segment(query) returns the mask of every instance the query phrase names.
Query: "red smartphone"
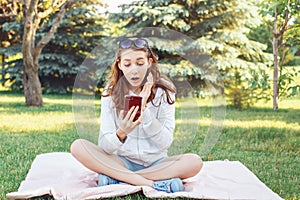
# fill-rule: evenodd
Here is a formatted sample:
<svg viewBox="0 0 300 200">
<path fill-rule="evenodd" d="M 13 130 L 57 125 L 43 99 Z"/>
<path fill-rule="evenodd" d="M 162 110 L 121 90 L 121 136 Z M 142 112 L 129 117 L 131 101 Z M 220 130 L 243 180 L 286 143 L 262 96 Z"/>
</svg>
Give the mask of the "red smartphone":
<svg viewBox="0 0 300 200">
<path fill-rule="evenodd" d="M 135 106 L 139 106 L 139 108 L 135 116 L 133 121 L 135 121 L 140 117 L 141 113 L 141 108 L 142 98 L 141 96 L 125 95 L 124 110 L 124 117 L 126 116 L 128 111 L 129 111 L 131 107 Z"/>
</svg>

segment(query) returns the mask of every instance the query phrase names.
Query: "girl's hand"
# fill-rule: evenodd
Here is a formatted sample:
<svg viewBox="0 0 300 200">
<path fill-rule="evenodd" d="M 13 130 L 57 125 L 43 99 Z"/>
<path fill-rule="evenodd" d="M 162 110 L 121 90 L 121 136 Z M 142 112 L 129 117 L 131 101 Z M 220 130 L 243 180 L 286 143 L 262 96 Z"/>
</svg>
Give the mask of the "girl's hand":
<svg viewBox="0 0 300 200">
<path fill-rule="evenodd" d="M 117 130 L 117 133 L 119 137 L 120 138 L 125 138 L 127 135 L 129 133 L 137 126 L 141 123 L 142 119 L 142 116 L 141 116 L 135 121 L 133 121 L 136 114 L 139 108 L 138 106 L 134 106 L 130 108 L 130 109 L 127 113 L 125 117 L 124 116 L 124 110 L 123 110 L 120 112 L 118 120 L 119 120 L 119 130 L 120 128 L 119 135 Z"/>
<path fill-rule="evenodd" d="M 142 96 L 143 100 L 142 98 L 142 108 L 140 109 L 144 110 L 146 106 L 147 102 L 147 100 L 149 97 L 151 93 L 151 89 L 153 85 L 153 76 L 151 72 L 150 72 L 148 76 L 147 77 L 147 81 L 144 86 L 143 89 L 139 95 Z"/>
</svg>

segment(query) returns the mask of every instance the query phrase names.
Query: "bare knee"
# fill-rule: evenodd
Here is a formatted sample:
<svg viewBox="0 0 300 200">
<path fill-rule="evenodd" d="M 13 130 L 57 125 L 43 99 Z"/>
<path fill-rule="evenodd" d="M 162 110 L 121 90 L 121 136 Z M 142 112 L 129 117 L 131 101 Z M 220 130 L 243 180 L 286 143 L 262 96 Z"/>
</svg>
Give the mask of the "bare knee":
<svg viewBox="0 0 300 200">
<path fill-rule="evenodd" d="M 189 154 L 184 154 L 182 158 L 183 160 L 184 158 L 184 162 L 187 163 L 189 170 L 189 176 L 192 177 L 190 176 L 195 176 L 201 169 L 203 165 L 203 162 L 201 158 L 196 154 L 188 153 Z"/>
<path fill-rule="evenodd" d="M 80 157 L 81 154 L 85 152 L 83 152 L 84 148 L 82 148 L 86 145 L 87 141 L 83 139 L 78 139 L 76 140 L 71 144 L 70 149 L 71 154 L 76 158 Z"/>
</svg>

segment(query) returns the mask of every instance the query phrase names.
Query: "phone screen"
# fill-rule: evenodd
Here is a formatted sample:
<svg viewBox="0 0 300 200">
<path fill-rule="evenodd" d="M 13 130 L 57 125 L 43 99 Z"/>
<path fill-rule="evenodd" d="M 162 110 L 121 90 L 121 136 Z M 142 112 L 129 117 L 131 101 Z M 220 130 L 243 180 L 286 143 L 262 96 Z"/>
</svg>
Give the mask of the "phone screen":
<svg viewBox="0 0 300 200">
<path fill-rule="evenodd" d="M 140 117 L 141 111 L 141 107 L 142 97 L 139 96 L 127 95 L 125 97 L 124 113 L 124 117 L 126 116 L 128 111 L 129 111 L 131 107 L 135 106 L 139 106 L 139 108 L 135 116 L 133 121 L 135 121 Z"/>
</svg>

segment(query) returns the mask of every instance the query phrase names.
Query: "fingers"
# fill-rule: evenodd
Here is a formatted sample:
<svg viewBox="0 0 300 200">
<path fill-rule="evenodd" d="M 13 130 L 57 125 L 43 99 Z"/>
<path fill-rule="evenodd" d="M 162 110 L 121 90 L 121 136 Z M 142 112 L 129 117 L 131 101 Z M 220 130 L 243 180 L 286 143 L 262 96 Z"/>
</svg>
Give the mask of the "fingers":
<svg viewBox="0 0 300 200">
<path fill-rule="evenodd" d="M 152 84 L 147 82 L 147 84 L 146 82 L 141 92 L 142 94 L 144 93 L 148 94 L 146 93 L 150 93 L 152 85 Z"/>
<path fill-rule="evenodd" d="M 131 117 L 133 110 L 134 112 L 135 106 L 132 106 L 128 111 L 125 117 L 121 118 L 124 119 L 129 120 Z"/>
<path fill-rule="evenodd" d="M 133 121 L 133 120 L 135 117 L 139 109 L 139 106 L 132 106 L 127 113 L 125 117 L 124 118 L 124 113 L 123 109 L 120 113 L 120 118 L 127 121 L 130 120 L 128 121 Z"/>
<path fill-rule="evenodd" d="M 131 107 L 125 117 L 123 119 L 124 113 L 123 109 L 120 113 L 119 120 L 119 129 L 123 131 L 123 132 L 127 134 L 131 132 L 134 128 L 140 124 L 142 120 L 141 116 L 135 121 L 133 121 L 139 109 L 139 106 L 135 106 Z"/>
<path fill-rule="evenodd" d="M 148 76 L 147 77 L 147 82 L 154 84 L 153 83 L 153 76 L 151 72 L 150 72 Z"/>
<path fill-rule="evenodd" d="M 153 77 L 152 73 L 148 73 L 150 74 L 147 76 L 147 82 L 145 84 L 146 87 L 150 89 L 151 89 L 151 88 L 153 84 Z"/>
<path fill-rule="evenodd" d="M 143 87 L 143 88 L 140 94 L 141 96 L 146 97 L 150 94 L 151 89 L 153 85 L 153 77 L 152 73 L 149 73 L 147 77 L 147 80 Z"/>
<path fill-rule="evenodd" d="M 149 91 L 149 94 L 153 85 L 153 82 L 149 82 L 147 81 L 143 87 L 142 92 L 144 92 L 148 93 Z"/>
<path fill-rule="evenodd" d="M 124 119 L 124 110 L 121 110 L 119 114 L 119 120 L 122 119 Z"/>
<path fill-rule="evenodd" d="M 142 110 L 141 113 L 139 117 L 134 123 L 137 125 L 141 124 L 142 120 Z"/>
<path fill-rule="evenodd" d="M 130 119 L 130 121 L 133 121 L 139 109 L 139 106 L 136 106 L 131 114 Z"/>
</svg>

